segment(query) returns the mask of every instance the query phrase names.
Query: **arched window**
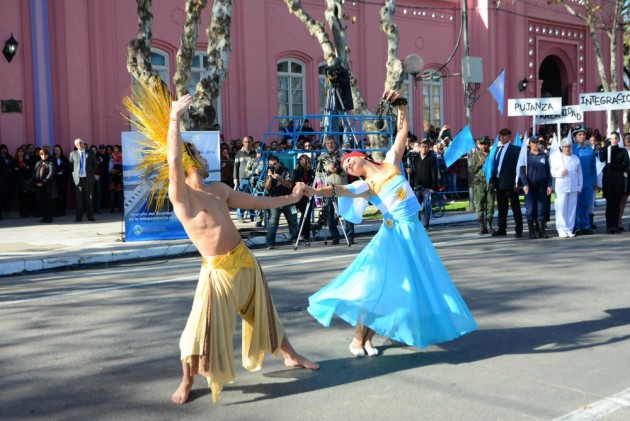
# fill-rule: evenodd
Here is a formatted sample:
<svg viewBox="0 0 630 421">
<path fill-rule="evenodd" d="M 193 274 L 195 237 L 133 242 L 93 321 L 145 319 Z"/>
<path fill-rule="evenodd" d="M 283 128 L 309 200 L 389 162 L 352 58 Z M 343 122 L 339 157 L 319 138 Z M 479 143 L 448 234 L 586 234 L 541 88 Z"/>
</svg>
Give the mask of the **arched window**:
<svg viewBox="0 0 630 421">
<path fill-rule="evenodd" d="M 425 130 L 429 131 L 429 126 L 432 125 L 439 131 L 443 124 L 443 92 L 442 73 L 435 75 L 433 70 L 429 70 L 423 73 L 423 76 L 429 77 L 423 81 L 423 115 L 425 126 Z M 433 75 L 432 77 L 428 75 Z"/>
<path fill-rule="evenodd" d="M 158 49 L 152 48 L 151 51 L 151 63 L 152 67 L 159 75 L 162 80 L 166 85 L 166 86 L 170 87 L 170 80 L 171 82 L 169 67 L 169 57 L 167 53 L 162 51 Z"/>
<path fill-rule="evenodd" d="M 305 65 L 294 59 L 288 59 L 277 63 L 278 91 L 278 115 L 290 116 L 300 116 L 306 114 L 305 105 Z"/>
<path fill-rule="evenodd" d="M 208 70 L 207 72 L 208 56 L 206 52 L 197 51 L 194 55 L 191 67 L 190 83 L 189 90 L 190 95 L 193 95 L 195 91 L 197 83 L 203 78 L 207 77 L 209 74 Z M 216 123 L 223 125 L 222 124 L 221 99 L 220 93 L 218 97 L 213 103 L 216 113 Z"/>
</svg>

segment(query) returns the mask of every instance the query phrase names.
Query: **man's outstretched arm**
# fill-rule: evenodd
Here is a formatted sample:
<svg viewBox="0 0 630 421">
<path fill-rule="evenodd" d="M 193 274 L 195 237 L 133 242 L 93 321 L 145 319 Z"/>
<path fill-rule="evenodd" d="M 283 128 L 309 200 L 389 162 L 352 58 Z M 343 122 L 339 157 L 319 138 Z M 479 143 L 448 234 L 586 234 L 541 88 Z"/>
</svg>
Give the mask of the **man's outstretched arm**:
<svg viewBox="0 0 630 421">
<path fill-rule="evenodd" d="M 172 102 L 167 141 L 167 159 L 169 167 L 169 198 L 174 203 L 182 203 L 186 191 L 185 186 L 185 174 L 183 164 L 182 145 L 179 125 L 180 127 L 181 116 L 185 113 L 192 101 L 192 97 L 188 94 L 175 101 Z"/>
</svg>

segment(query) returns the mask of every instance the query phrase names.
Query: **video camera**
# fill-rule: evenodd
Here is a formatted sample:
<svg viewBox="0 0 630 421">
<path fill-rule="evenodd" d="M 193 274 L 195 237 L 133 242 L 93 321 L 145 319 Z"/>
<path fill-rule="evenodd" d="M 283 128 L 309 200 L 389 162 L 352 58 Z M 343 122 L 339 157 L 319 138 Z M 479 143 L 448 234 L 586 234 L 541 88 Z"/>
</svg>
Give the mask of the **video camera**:
<svg viewBox="0 0 630 421">
<path fill-rule="evenodd" d="M 332 65 L 325 67 L 325 71 L 329 81 L 333 87 L 335 87 L 339 94 L 340 101 L 336 103 L 335 110 L 338 111 L 346 111 L 353 110 L 354 108 L 350 83 L 350 75 L 347 69 L 344 68 L 339 58 L 335 58 Z"/>
<path fill-rule="evenodd" d="M 333 65 L 325 67 L 325 71 L 327 76 L 330 77 L 336 77 L 343 69 L 340 64 L 333 64 Z"/>
<path fill-rule="evenodd" d="M 375 113 L 378 118 L 376 124 L 377 130 L 382 130 L 385 124 L 384 117 L 387 116 L 391 117 L 393 131 L 395 131 L 397 127 L 397 114 L 393 112 L 393 108 L 391 107 L 402 105 L 407 105 L 408 101 L 404 98 L 399 98 L 391 103 L 384 98 L 382 98 L 379 102 L 376 109 L 376 113 Z"/>
</svg>

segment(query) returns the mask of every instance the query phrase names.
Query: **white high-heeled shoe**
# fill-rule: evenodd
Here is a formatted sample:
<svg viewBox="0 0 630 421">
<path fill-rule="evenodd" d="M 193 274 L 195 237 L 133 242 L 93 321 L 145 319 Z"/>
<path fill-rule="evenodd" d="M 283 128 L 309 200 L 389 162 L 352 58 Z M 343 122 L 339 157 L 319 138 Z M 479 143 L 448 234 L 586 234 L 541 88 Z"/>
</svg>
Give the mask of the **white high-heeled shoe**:
<svg viewBox="0 0 630 421">
<path fill-rule="evenodd" d="M 352 355 L 357 358 L 360 358 L 365 356 L 366 354 L 365 350 L 362 348 L 356 348 L 352 347 L 352 342 L 349 346 L 349 350 Z"/>
<path fill-rule="evenodd" d="M 369 347 L 365 346 L 364 349 L 366 353 L 369 357 L 377 356 L 379 354 L 379 350 L 377 348 L 373 347 Z"/>
</svg>

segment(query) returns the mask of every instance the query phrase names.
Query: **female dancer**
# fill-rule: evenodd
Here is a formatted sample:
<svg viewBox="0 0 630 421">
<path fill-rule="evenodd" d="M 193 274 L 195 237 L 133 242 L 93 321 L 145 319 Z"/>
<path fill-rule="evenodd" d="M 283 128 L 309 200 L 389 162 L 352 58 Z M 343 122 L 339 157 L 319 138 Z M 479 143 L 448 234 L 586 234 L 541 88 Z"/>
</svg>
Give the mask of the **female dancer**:
<svg viewBox="0 0 630 421">
<path fill-rule="evenodd" d="M 393 147 L 389 151 L 383 164 L 368 161 L 363 153 L 352 152 L 344 156 L 342 166 L 347 173 L 363 179 L 346 186 L 328 186 L 316 189 L 308 188 L 305 192 L 310 195 L 339 196 L 340 213 L 351 222 L 358 222 L 368 200 L 378 207 L 383 214 L 384 224 L 376 235 L 348 268 L 329 284 L 309 298 L 309 311 L 323 326 L 329 326 L 334 313 L 357 328 L 349 350 L 356 357 L 377 355 L 379 351 L 372 346 L 372 337 L 376 333 L 419 348 L 451 340 L 477 329 L 477 324 L 453 283 L 418 218 L 420 205 L 400 168 L 400 163 L 405 150 L 406 137 L 409 129 L 406 101 L 398 92 L 389 90 L 383 94 L 383 98 L 398 107 L 398 130 Z"/>
</svg>

